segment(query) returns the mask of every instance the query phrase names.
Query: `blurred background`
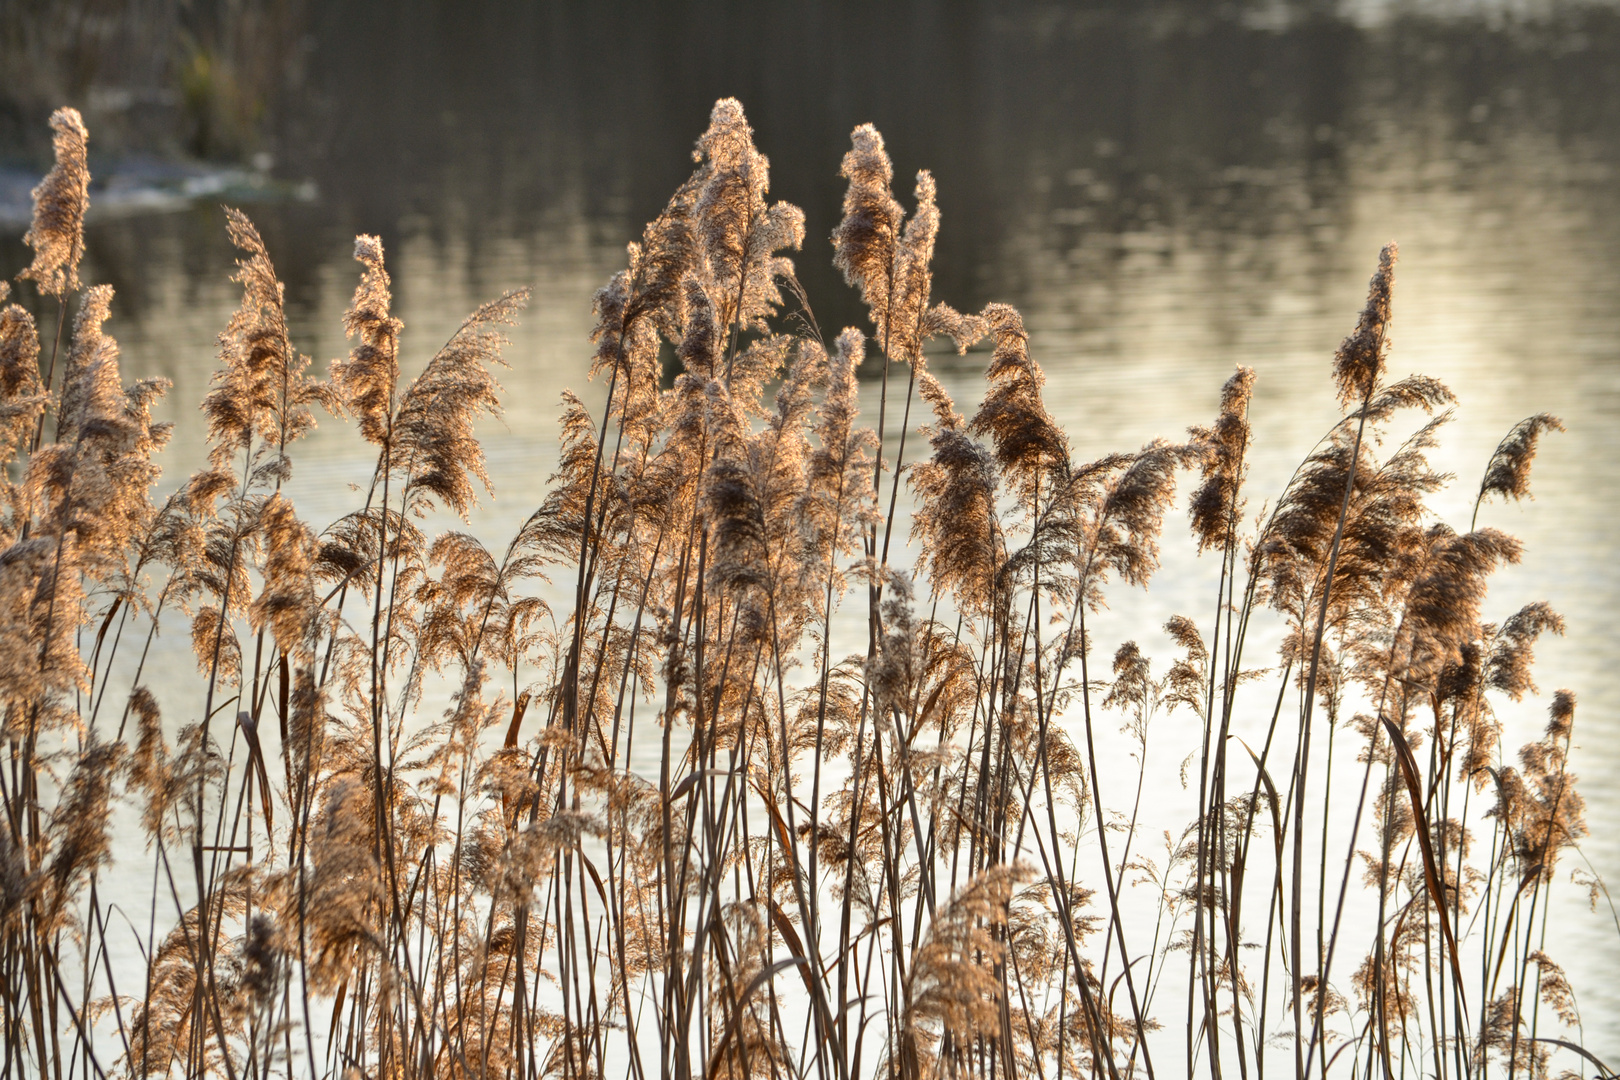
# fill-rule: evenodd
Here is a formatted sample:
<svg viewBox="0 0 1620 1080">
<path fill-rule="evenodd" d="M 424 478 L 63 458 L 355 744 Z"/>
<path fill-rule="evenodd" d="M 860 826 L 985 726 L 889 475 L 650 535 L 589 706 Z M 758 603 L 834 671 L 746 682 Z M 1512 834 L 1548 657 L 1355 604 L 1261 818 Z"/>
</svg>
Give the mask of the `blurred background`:
<svg viewBox="0 0 1620 1080">
<path fill-rule="evenodd" d="M 1056 413 L 1082 459 L 1208 422 L 1233 363 L 1256 367 L 1254 512 L 1336 418 L 1327 363 L 1360 306 L 1382 242 L 1400 240 L 1393 374 L 1421 371 L 1446 379 L 1462 401 L 1438 457 L 1459 479 L 1434 501 L 1443 518 L 1465 528 L 1481 469 L 1500 436 L 1526 414 L 1550 410 L 1570 425 L 1543 443 L 1532 505 L 1488 507 L 1480 520 L 1525 538 L 1527 559 L 1496 579 L 1487 618 L 1545 598 L 1568 617 L 1568 636 L 1540 647 L 1539 685 L 1575 689 L 1582 703 L 1575 730 L 1591 829 L 1583 854 L 1611 882 L 1620 882 L 1620 509 L 1620 10 L 1608 3 L 1136 0 L 1114 2 L 742 0 L 507 3 L 340 0 L 0 0 L 0 274 L 24 267 L 29 190 L 49 164 L 48 112 L 62 103 L 81 108 L 91 132 L 93 186 L 85 277 L 118 289 L 109 330 L 122 344 L 125 377 L 165 374 L 176 382 L 163 412 L 179 423 L 165 487 L 203 459 L 199 402 L 215 360 L 215 338 L 239 299 L 219 204 L 241 205 L 260 226 L 286 288 L 295 344 L 323 365 L 346 351 L 339 320 L 355 281 L 354 233 L 384 237 L 413 372 L 479 301 L 528 283 L 536 297 L 509 351 L 507 417 L 483 432 L 499 494 L 474 515 L 473 530 L 500 544 L 538 502 L 555 458 L 558 391 L 586 388 L 591 296 L 691 167 L 690 150 L 717 96 L 740 97 L 773 168 L 773 195 L 804 207 L 808 232 L 798 269 L 824 333 L 866 322 L 856 296 L 832 270 L 828 241 L 844 190 L 836 171 L 853 125 L 870 120 L 886 135 L 904 202 L 917 168 L 935 172 L 943 215 L 934 295 L 964 310 L 1002 299 L 1024 310 Z M 1581 993 L 1588 1047 L 1620 1059 L 1620 923 L 1566 884 L 1548 941 Z M 1155 627 L 1180 607 L 1206 608 L 1216 567 L 1199 563 L 1172 517 L 1162 572 L 1147 595 L 1115 593 L 1103 639 L 1170 655 Z M 372 460 L 346 424 L 328 422 L 298 454 L 294 501 L 317 524 L 341 512 Z M 965 411 L 978 399 L 982 355 L 935 363 Z M 1509 753 L 1543 727 L 1546 698 L 1503 711 Z M 1166 760 L 1149 763 L 1172 794 L 1183 718 L 1168 716 Z M 1164 828 L 1186 823 L 1167 793 Z"/>
</svg>

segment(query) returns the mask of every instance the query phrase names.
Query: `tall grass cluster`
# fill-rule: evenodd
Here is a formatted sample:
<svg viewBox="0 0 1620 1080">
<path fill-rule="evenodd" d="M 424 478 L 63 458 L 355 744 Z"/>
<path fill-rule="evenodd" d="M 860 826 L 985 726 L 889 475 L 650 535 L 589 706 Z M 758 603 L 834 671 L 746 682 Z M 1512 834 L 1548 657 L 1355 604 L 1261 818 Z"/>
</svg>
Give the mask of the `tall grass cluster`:
<svg viewBox="0 0 1620 1080">
<path fill-rule="evenodd" d="M 225 211 L 243 300 L 219 337 L 219 368 L 204 402 L 209 458 L 158 501 L 161 378 L 125 384 L 106 321 L 113 290 L 80 283 L 88 135 L 73 110 L 54 114 L 57 165 L 34 194 L 32 313 L 13 303 L 0 314 L 0 739 L 0 993 L 3 1075 L 441 1078 L 857 1077 L 1545 1076 L 1562 1061 L 1591 1075 L 1569 980 L 1544 949 L 1551 892 L 1585 826 L 1569 758 L 1576 700 L 1558 690 L 1537 741 L 1505 748 L 1496 710 L 1531 693 L 1532 646 L 1563 623 L 1539 602 L 1486 622 L 1486 581 L 1521 545 L 1488 524 L 1493 502 L 1523 498 L 1546 414 L 1516 425 L 1485 463 L 1467 531 L 1437 522 L 1425 501 L 1447 481 L 1429 462 L 1454 396 L 1436 379 L 1388 373 L 1395 247 L 1382 251 L 1365 306 L 1330 364 L 1342 409 L 1279 492 L 1249 493 L 1251 369 L 1212 389 L 1209 426 L 1084 462 L 1048 409 L 1022 317 L 1004 303 L 967 315 L 932 296 L 930 266 L 941 218 L 928 172 L 902 206 L 879 132 L 854 130 L 832 258 L 867 306 L 871 326 L 823 337 L 787 255 L 805 241 L 803 213 L 769 197 L 768 169 L 737 101 L 717 103 L 691 172 L 595 299 L 592 374 L 604 387 L 598 412 L 564 394 L 560 462 L 549 494 L 503 548 L 453 528 L 490 484 L 475 427 L 499 411 L 503 334 L 529 296 L 512 292 L 478 308 L 410 380 L 382 242 L 357 237 L 358 282 L 343 323 L 354 347 L 318 380 L 291 339 L 272 257 L 246 215 Z M 1218 586 L 1165 625 L 1175 655 L 1155 664 L 1137 644 L 1093 640 L 1098 610 L 1152 577 L 1180 483 L 1190 488 L 1190 542 L 1219 566 Z M 308 523 L 284 490 L 317 413 L 348 418 L 377 461 L 344 517 Z M 1139 828 L 1151 720 L 1173 710 L 1196 719 L 1203 734 L 1182 769 L 1193 819 L 1158 841 Z M 966 416 L 928 369 L 931 343 L 988 353 L 983 400 Z M 163 672 L 165 716 L 148 661 L 160 626 L 194 645 L 195 676 Z M 1141 748 L 1134 760 L 1099 752 L 1099 736 L 1123 726 Z M 146 845 L 112 845 L 113 822 L 138 822 Z M 108 894 L 113 867 L 149 895 Z"/>
</svg>

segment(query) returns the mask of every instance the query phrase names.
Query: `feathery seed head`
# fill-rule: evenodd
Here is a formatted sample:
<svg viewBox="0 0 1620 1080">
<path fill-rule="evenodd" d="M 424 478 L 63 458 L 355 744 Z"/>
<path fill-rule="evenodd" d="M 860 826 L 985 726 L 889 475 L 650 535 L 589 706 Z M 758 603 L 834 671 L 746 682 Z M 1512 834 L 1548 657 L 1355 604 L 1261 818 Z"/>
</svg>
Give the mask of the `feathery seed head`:
<svg viewBox="0 0 1620 1080">
<path fill-rule="evenodd" d="M 1525 693 L 1537 691 L 1530 674 L 1534 659 L 1533 645 L 1542 633 L 1549 632 L 1562 636 L 1565 628 L 1564 619 L 1545 602 L 1535 602 L 1522 608 L 1504 622 L 1497 633 L 1485 667 L 1485 678 L 1487 685 L 1502 692 L 1515 701 L 1521 700 Z"/>
<path fill-rule="evenodd" d="M 77 109 L 61 108 L 50 115 L 55 161 L 52 169 L 32 192 L 33 206 L 32 226 L 22 239 L 36 251 L 31 265 L 17 276 L 33 280 L 42 293 L 60 298 L 82 286 L 77 271 L 84 251 L 83 222 L 88 205 L 89 172 L 87 162 L 87 130 Z"/>
<path fill-rule="evenodd" d="M 257 229 L 242 211 L 226 207 L 227 231 L 232 243 L 241 253 L 232 280 L 243 286 L 242 302 L 219 337 L 220 363 L 202 407 L 208 421 L 212 460 L 216 467 L 228 467 L 236 454 L 248 448 L 256 435 L 278 455 L 266 478 L 285 479 L 287 446 L 316 426 L 310 405 L 318 403 L 334 414 L 340 409 L 337 395 L 325 384 L 305 377 L 310 358 L 297 354 L 291 345 L 284 307 L 284 290 Z"/>
<path fill-rule="evenodd" d="M 1351 334 L 1345 338 L 1335 354 L 1333 372 L 1341 404 L 1347 407 L 1370 401 L 1383 373 L 1388 345 L 1388 327 L 1392 313 L 1391 304 L 1394 268 L 1398 253 L 1396 244 L 1392 241 L 1381 250 L 1378 269 L 1370 280 L 1367 301 Z"/>
<path fill-rule="evenodd" d="M 86 293 L 74 321 L 72 343 L 65 362 L 58 415 L 58 439 L 67 443 L 73 443 L 92 422 L 112 418 L 120 410 L 122 390 L 117 367 L 118 349 L 116 341 L 101 331 L 102 324 L 109 318 L 114 289 L 107 285 L 97 285 Z"/>
<path fill-rule="evenodd" d="M 1487 465 L 1478 496 L 1480 502 L 1492 495 L 1498 495 L 1518 501 L 1530 495 L 1529 477 L 1531 465 L 1536 455 L 1540 435 L 1546 431 L 1566 431 L 1565 426 L 1559 418 L 1546 412 L 1521 420 L 1500 442 Z"/>
<path fill-rule="evenodd" d="M 925 341 L 941 335 L 950 337 L 958 354 L 963 354 L 992 330 L 990 323 L 984 315 L 963 315 L 946 303 L 940 302 L 930 307 L 922 319 L 919 335 L 920 340 Z M 922 357 L 920 353 L 912 361 L 921 367 Z"/>
<path fill-rule="evenodd" d="M 1139 710 L 1147 706 L 1150 687 L 1149 677 L 1150 661 L 1141 652 L 1136 642 L 1128 640 L 1117 648 L 1113 662 L 1113 671 L 1116 677 L 1102 703 L 1102 708 L 1118 708 L 1122 710 Z"/>
<path fill-rule="evenodd" d="M 954 407 L 954 402 L 949 393 L 931 372 L 920 371 L 917 378 L 919 394 L 930 407 L 935 417 L 935 428 L 939 430 L 955 430 L 962 425 L 964 418 Z"/>
<path fill-rule="evenodd" d="M 1250 435 L 1247 413 L 1255 379 L 1254 369 L 1240 366 L 1223 387 L 1220 411 L 1213 427 L 1191 427 L 1192 444 L 1202 453 L 1202 482 L 1192 495 L 1190 507 L 1191 524 L 1200 552 L 1211 547 L 1224 549 L 1235 542 L 1237 527 L 1243 508 L 1240 492 L 1246 473 L 1246 457 Z"/>
<path fill-rule="evenodd" d="M 1554 699 L 1549 708 L 1549 721 L 1546 734 L 1554 739 L 1569 739 L 1571 731 L 1576 702 L 1575 694 L 1567 689 L 1559 689 L 1555 694 Z"/>
<path fill-rule="evenodd" d="M 972 1045 L 975 1037 L 993 1036 L 997 1032 L 1003 989 L 993 971 L 1006 954 L 1006 942 L 994 931 L 1007 925 L 1014 888 L 1031 875 L 1026 867 L 1001 864 L 984 869 L 941 906 L 917 946 L 913 966 L 903 990 L 904 1012 L 900 1021 L 905 1053 L 929 1059 L 942 1036 L 957 1046 Z"/>
<path fill-rule="evenodd" d="M 384 266 L 383 245 L 377 236 L 359 235 L 355 242 L 355 257 L 365 268 L 343 321 L 346 335 L 360 339 L 346 360 L 333 360 L 331 377 L 347 409 L 358 418 L 362 437 L 381 446 L 390 435 L 395 389 L 399 378 L 398 341 L 403 324 L 390 313 L 391 298 L 389 277 Z"/>
<path fill-rule="evenodd" d="M 153 517 L 147 494 L 160 472 L 150 457 L 167 442 L 169 425 L 151 423 L 151 404 L 167 389 L 167 380 L 144 380 L 125 390 L 119 374 L 117 342 L 101 331 L 113 296 L 110 286 L 95 286 L 85 294 L 64 368 L 58 419 L 58 443 L 33 455 L 28 474 L 28 487 L 50 507 L 47 529 L 57 536 L 71 531 L 77 539 L 81 571 L 100 581 L 123 563 Z"/>
<path fill-rule="evenodd" d="M 501 415 L 500 386 L 489 369 L 493 365 L 506 366 L 501 351 L 509 342 L 499 328 L 512 325 L 531 294 L 522 288 L 483 305 L 473 312 L 402 395 L 393 430 L 397 451 L 394 464 L 408 475 L 417 501 L 412 509 L 426 509 L 430 497 L 440 498 L 464 518 L 476 500 L 472 479 L 479 480 L 487 492 L 494 492 L 485 468 L 483 452 L 473 430 L 479 415 Z"/>
<path fill-rule="evenodd" d="M 1386 386 L 1379 384 L 1372 399 L 1357 414 L 1365 417 L 1369 425 L 1384 422 L 1398 409 L 1417 408 L 1431 415 L 1441 406 L 1455 403 L 1456 399 L 1448 387 L 1437 379 L 1424 375 L 1413 375 Z"/>
<path fill-rule="evenodd" d="M 59 929 L 71 918 L 70 912 L 78 898 L 77 893 L 89 877 L 111 861 L 109 806 L 113 781 L 122 768 L 124 744 L 101 742 L 92 731 L 80 752 L 51 817 L 47 833 L 50 856 L 44 868 L 48 885 L 42 929 Z"/>
<path fill-rule="evenodd" d="M 699 379 L 708 380 L 715 374 L 723 343 L 714 308 L 705 289 L 695 277 L 688 277 L 684 284 L 686 321 L 677 352 L 685 372 Z"/>
<path fill-rule="evenodd" d="M 0 468 L 10 463 L 32 434 L 38 418 L 48 402 L 39 374 L 39 341 L 33 317 L 17 304 L 7 304 L 0 311 Z"/>
<path fill-rule="evenodd" d="M 1424 571 L 1412 585 L 1406 604 L 1407 631 L 1414 636 L 1414 662 L 1430 679 L 1438 675 L 1443 665 L 1459 658 L 1461 646 L 1477 637 L 1480 607 L 1485 597 L 1488 577 L 1500 563 L 1517 563 L 1522 549 L 1517 539 L 1490 528 L 1460 535 L 1438 526 L 1431 533 L 1431 544 Z"/>
<path fill-rule="evenodd" d="M 967 429 L 975 435 L 990 437 L 998 464 L 1011 480 L 1025 505 L 1031 505 L 1044 480 L 1060 482 L 1070 469 L 1068 439 L 1045 407 L 1041 391 L 1045 374 L 1029 354 L 1027 333 L 1020 313 L 1010 305 L 995 303 L 986 306 L 981 317 L 995 343 L 985 376 L 990 385 L 980 407 Z"/>
<path fill-rule="evenodd" d="M 161 714 L 155 697 L 145 685 L 135 687 L 130 696 L 129 707 L 136 719 L 137 743 L 131 762 L 129 781 L 131 788 L 144 794 L 143 818 L 144 831 L 149 838 L 157 838 L 165 828 L 165 819 L 172 801 L 177 793 L 167 745 L 163 736 Z"/>
<path fill-rule="evenodd" d="M 872 520 L 875 511 L 871 478 L 871 454 L 877 440 L 869 429 L 855 427 L 859 416 L 859 389 L 856 373 L 864 353 L 864 335 L 848 327 L 837 338 L 833 355 L 824 359 L 827 389 L 813 428 L 818 445 L 810 452 L 803 485 L 795 506 L 804 557 L 802 577 L 841 591 L 845 579 L 835 565 L 836 557 L 851 551 L 861 526 Z"/>
<path fill-rule="evenodd" d="M 710 126 L 700 138 L 694 158 L 702 163 L 702 187 L 696 203 L 696 230 L 707 272 L 705 282 L 718 313 L 720 326 L 765 332 L 765 319 L 782 303 L 777 278 L 792 275 L 792 262 L 773 253 L 783 247 L 798 248 L 803 238 L 803 212 L 788 204 L 767 205 L 765 197 L 769 190 L 769 161 L 753 146 L 753 134 L 736 99 L 718 100 L 711 114 Z"/>
<path fill-rule="evenodd" d="M 881 342 L 888 332 L 896 246 L 905 212 L 889 190 L 894 173 L 880 134 L 871 124 L 862 124 L 852 132 L 852 148 L 843 159 L 840 174 L 850 182 L 843 202 L 843 217 L 832 235 L 835 266 L 843 272 L 846 282 L 859 287 Z"/>
<path fill-rule="evenodd" d="M 892 712 L 904 713 L 908 711 L 920 662 L 916 648 L 912 582 L 909 574 L 902 570 L 890 570 L 886 598 L 883 602 L 878 651 L 866 668 L 866 681 L 871 690 L 878 722 L 886 725 Z"/>
<path fill-rule="evenodd" d="M 264 568 L 264 584 L 250 611 L 250 621 L 256 631 L 269 627 L 280 650 L 295 658 L 306 659 L 319 610 L 312 571 L 317 544 L 313 531 L 297 517 L 292 502 L 277 492 L 260 512 L 260 527 L 268 553 Z"/>
<path fill-rule="evenodd" d="M 1107 487 L 1093 543 L 1097 565 L 1112 568 L 1123 581 L 1134 586 L 1145 586 L 1159 564 L 1159 538 L 1164 514 L 1174 500 L 1176 471 L 1196 464 L 1200 456 L 1195 448 L 1158 439 L 1147 444 Z M 1087 602 L 1100 602 L 1100 597 L 1087 596 Z"/>
<path fill-rule="evenodd" d="M 915 190 L 916 208 L 905 226 L 895 253 L 894 282 L 883 340 L 894 358 L 915 362 L 921 355 L 925 317 L 929 308 L 932 281 L 931 264 L 940 224 L 935 182 L 928 170 L 918 172 Z"/>
<path fill-rule="evenodd" d="M 914 515 L 911 535 L 921 541 L 920 566 L 924 566 L 936 596 L 954 593 L 963 609 L 980 615 L 991 610 L 996 596 L 996 580 L 1006 551 L 997 514 L 995 462 L 991 454 L 962 429 L 942 426 L 931 435 L 932 457 L 913 466 L 907 481 L 918 496 L 919 507 Z"/>
</svg>

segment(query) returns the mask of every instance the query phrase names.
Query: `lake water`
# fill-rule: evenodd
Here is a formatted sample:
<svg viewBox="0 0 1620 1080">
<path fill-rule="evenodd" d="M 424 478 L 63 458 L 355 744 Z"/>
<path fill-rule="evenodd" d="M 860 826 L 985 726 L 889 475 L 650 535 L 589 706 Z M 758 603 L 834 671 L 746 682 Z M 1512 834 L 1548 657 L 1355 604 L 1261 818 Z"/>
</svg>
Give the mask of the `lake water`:
<svg viewBox="0 0 1620 1080">
<path fill-rule="evenodd" d="M 248 202 L 285 282 L 295 344 L 320 364 L 346 351 L 339 320 L 355 281 L 352 235 L 377 232 L 387 245 L 410 371 L 420 365 L 479 301 L 530 284 L 536 299 L 512 339 L 505 422 L 482 429 L 498 496 L 475 513 L 474 531 L 502 543 L 539 501 L 556 454 L 558 392 L 585 389 L 591 295 L 622 262 L 624 247 L 689 170 L 689 150 L 716 96 L 739 96 L 773 165 L 773 194 L 805 208 L 809 241 L 796 262 L 823 329 L 865 324 L 856 298 L 831 269 L 828 242 L 843 191 L 836 167 L 855 123 L 876 122 L 903 177 L 932 168 L 943 212 L 934 294 L 965 310 L 1002 299 L 1022 308 L 1048 379 L 1047 400 L 1083 459 L 1207 422 L 1234 363 L 1256 367 L 1254 507 L 1271 495 L 1336 416 L 1327 364 L 1358 310 L 1381 243 L 1400 241 L 1392 371 L 1436 374 L 1462 399 L 1438 459 L 1460 479 L 1434 502 L 1446 521 L 1464 527 L 1483 462 L 1512 423 L 1533 412 L 1558 413 L 1570 430 L 1547 438 L 1534 470 L 1535 503 L 1490 507 L 1481 518 L 1526 540 L 1526 561 L 1495 579 L 1488 618 L 1545 598 L 1568 619 L 1568 635 L 1539 647 L 1538 684 L 1578 692 L 1575 763 L 1589 806 L 1585 858 L 1612 883 L 1620 882 L 1620 560 L 1620 14 L 1602 5 L 1364 4 L 1334 16 L 1314 5 L 918 3 L 875 11 L 831 4 L 714 2 L 683 13 L 656 5 L 390 5 L 352 2 L 321 5 L 312 17 L 299 92 L 276 104 L 274 198 Z M 163 213 L 109 198 L 88 229 L 87 280 L 116 286 L 113 320 L 127 378 L 162 373 L 176 382 L 163 413 L 178 422 L 167 485 L 202 459 L 199 402 L 214 364 L 215 338 L 238 301 L 221 214 L 214 200 L 151 200 Z M 1566 885 L 1549 950 L 1572 969 L 1594 1051 L 1620 1059 L 1620 934 Z M 1163 571 L 1147 594 L 1115 596 L 1099 642 L 1136 638 L 1167 663 L 1172 647 L 1154 628 L 1180 605 L 1201 616 L 1213 596 L 1213 565 L 1194 559 L 1181 516 L 1168 523 Z M 323 523 L 351 505 L 346 484 L 369 476 L 372 460 L 346 425 L 328 422 L 300 451 L 292 494 L 305 518 Z M 937 365 L 961 405 L 977 400 L 981 355 Z M 1546 698 L 1503 709 L 1511 749 L 1543 725 Z M 0 252 L 8 276 L 27 261 L 15 228 Z M 1183 750 L 1148 765 L 1168 791 Z M 1172 748 L 1191 735 L 1172 716 L 1162 732 Z"/>
</svg>

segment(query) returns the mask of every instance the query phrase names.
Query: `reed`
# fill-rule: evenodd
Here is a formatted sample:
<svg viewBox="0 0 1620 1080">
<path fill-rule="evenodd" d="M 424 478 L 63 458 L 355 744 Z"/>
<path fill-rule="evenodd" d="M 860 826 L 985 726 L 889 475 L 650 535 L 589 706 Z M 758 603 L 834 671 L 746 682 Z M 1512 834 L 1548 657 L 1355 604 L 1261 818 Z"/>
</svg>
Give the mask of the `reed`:
<svg viewBox="0 0 1620 1080">
<path fill-rule="evenodd" d="M 878 131 L 855 129 L 833 258 L 869 308 L 872 326 L 824 339 L 793 273 L 804 215 L 769 196 L 769 172 L 737 101 L 717 102 L 692 171 L 595 299 L 593 376 L 606 384 L 599 416 L 568 393 L 552 491 L 502 550 L 429 524 L 490 488 L 475 422 L 500 412 L 503 335 L 529 297 L 519 290 L 479 307 L 411 380 L 381 241 L 357 237 L 358 283 L 343 325 L 355 345 L 318 380 L 291 339 L 272 257 L 246 215 L 226 211 L 243 302 L 219 337 L 220 366 L 205 402 L 209 458 L 165 500 L 152 499 L 168 428 L 151 420 L 162 380 L 124 384 L 106 322 L 113 290 L 79 285 L 87 132 L 71 109 L 56 114 L 58 165 L 37 190 L 29 277 L 57 309 L 0 311 L 0 696 L 4 696 L 0 886 L 5 1076 L 816 1077 L 1278 1075 L 1546 1076 L 1559 1061 L 1592 1074 L 1569 979 L 1544 949 L 1551 893 L 1585 829 L 1570 758 L 1575 696 L 1556 692 L 1544 736 L 1510 754 L 1497 711 L 1530 695 L 1534 643 L 1564 624 L 1544 603 L 1486 622 L 1488 579 L 1521 545 L 1478 520 L 1494 499 L 1522 499 L 1546 414 L 1519 423 L 1486 462 L 1468 532 L 1439 523 L 1426 502 L 1447 481 L 1428 461 L 1454 400 L 1437 380 L 1387 374 L 1396 249 L 1382 251 L 1365 308 L 1331 364 L 1342 412 L 1259 514 L 1249 511 L 1251 369 L 1235 371 L 1207 428 L 1084 462 L 1048 408 L 1021 315 L 1002 303 L 965 315 L 933 297 L 930 264 L 941 219 L 926 171 L 906 211 Z M 1192 543 L 1219 563 L 1218 587 L 1164 627 L 1177 652 L 1166 668 L 1130 641 L 1100 654 L 1093 625 L 1110 595 L 1149 582 L 1186 473 Z M 298 443 L 321 414 L 351 418 L 377 463 L 344 517 L 308 523 L 286 494 Z M 1182 767 L 1194 817 L 1158 850 L 1140 826 L 1153 718 L 1176 709 L 1197 717 L 1203 737 Z M 146 663 L 159 626 L 188 628 L 198 667 L 179 716 L 162 716 Z M 988 342 L 984 400 L 967 417 L 927 368 L 934 339 L 961 352 Z M 112 818 L 139 822 L 146 850 L 117 853 L 149 882 L 148 904 L 105 896 Z M 1122 722 L 1136 748 L 1137 775 L 1106 759 L 1103 726 Z M 78 297 L 66 343 L 44 347 L 35 319 L 65 321 Z M 877 390 L 876 430 L 861 426 L 861 393 Z M 1256 658 L 1248 645 L 1281 632 L 1281 654 Z M 542 577 L 572 596 L 566 609 L 544 602 Z"/>
</svg>

